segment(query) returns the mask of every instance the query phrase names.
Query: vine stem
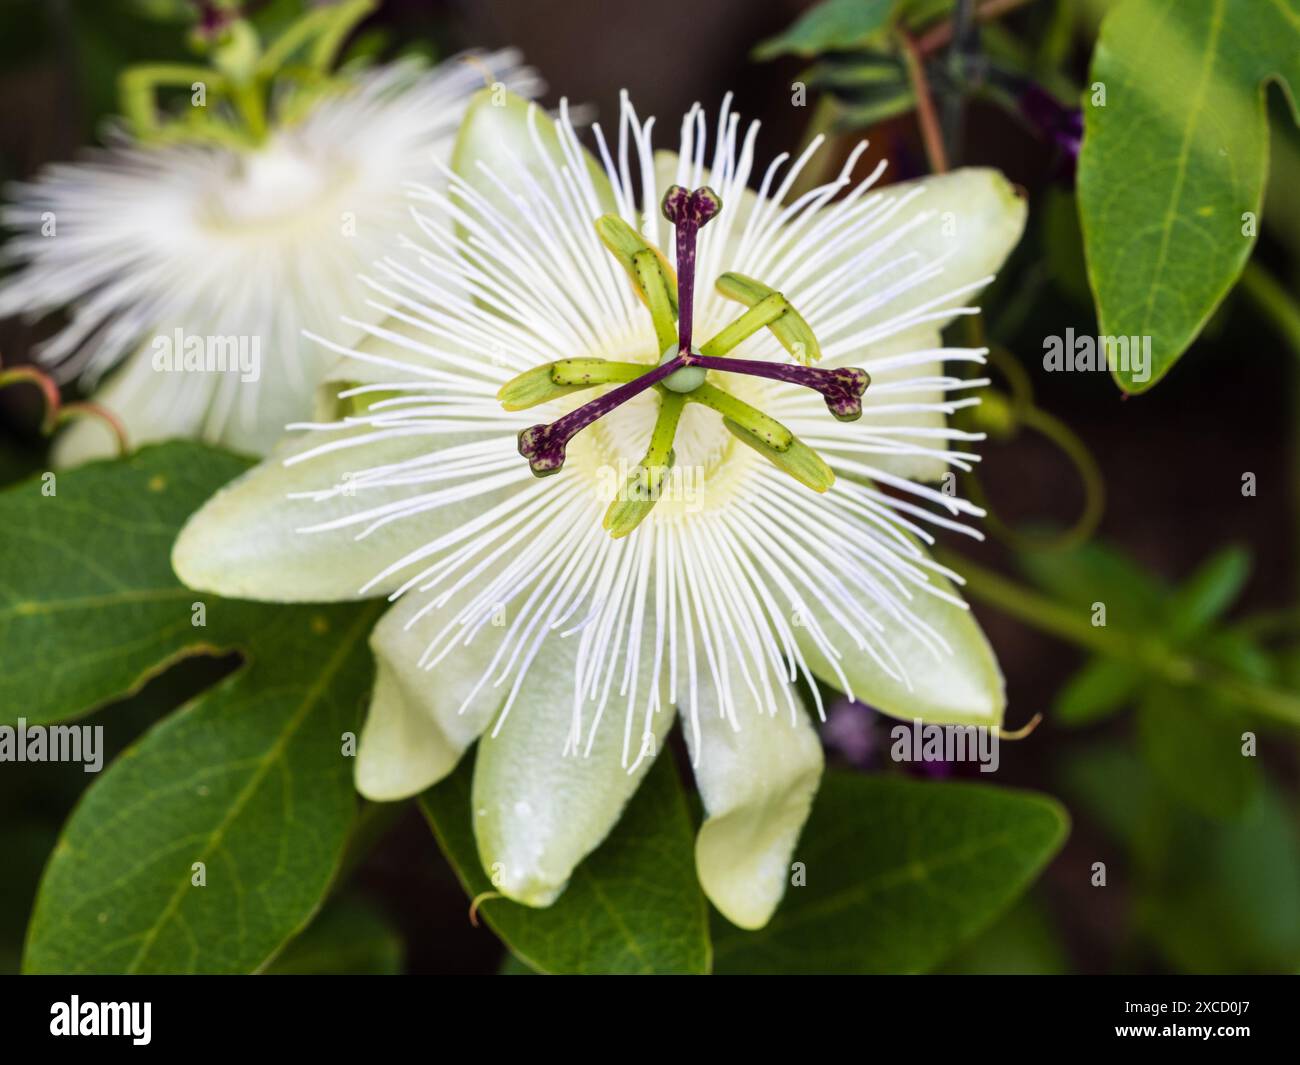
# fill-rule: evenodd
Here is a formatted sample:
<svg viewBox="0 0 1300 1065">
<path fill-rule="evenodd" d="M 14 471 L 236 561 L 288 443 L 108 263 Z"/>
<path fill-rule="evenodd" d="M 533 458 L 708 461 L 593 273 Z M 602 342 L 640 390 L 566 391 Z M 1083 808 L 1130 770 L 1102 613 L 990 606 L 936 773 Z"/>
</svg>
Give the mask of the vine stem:
<svg viewBox="0 0 1300 1065">
<path fill-rule="evenodd" d="M 1241 288 L 1265 315 L 1286 341 L 1296 356 L 1300 358 L 1300 309 L 1282 284 L 1269 271 L 1252 260 L 1245 266 L 1240 279 Z"/>
<path fill-rule="evenodd" d="M 906 30 L 900 27 L 897 32 L 907 70 L 916 98 L 917 115 L 924 146 L 931 171 L 936 174 L 946 173 L 949 168 L 942 132 L 929 84 L 925 73 L 923 59 L 916 42 Z"/>
<path fill-rule="evenodd" d="M 921 35 L 916 42 L 917 50 L 922 57 L 926 57 L 951 43 L 954 33 L 954 23 L 952 19 L 947 19 Z M 981 22 L 993 20 L 1033 1 L 1031 0 L 987 0 L 975 10 L 975 19 Z"/>
<path fill-rule="evenodd" d="M 1293 354 L 1300 360 L 1300 308 L 1285 287 L 1272 273 L 1253 259 L 1247 262 L 1240 279 L 1240 288 L 1272 325 L 1291 349 Z M 1293 466 L 1300 465 L 1300 435 L 1293 428 L 1292 435 L 1291 459 Z M 1300 385 L 1293 380 L 1291 388 L 1293 409 L 1300 407 Z M 1300 495 L 1296 495 L 1295 504 L 1300 511 Z"/>
<path fill-rule="evenodd" d="M 1289 725 L 1300 726 L 1300 696 L 1270 686 L 1228 674 L 1216 666 L 1168 648 L 1156 640 L 1092 625 L 1081 613 L 953 553 L 939 549 L 933 553 L 940 563 L 962 574 L 969 595 L 1033 627 L 1084 648 L 1130 662 L 1165 681 L 1180 686 L 1199 684 L 1229 699 L 1238 701 L 1260 714 Z"/>
</svg>

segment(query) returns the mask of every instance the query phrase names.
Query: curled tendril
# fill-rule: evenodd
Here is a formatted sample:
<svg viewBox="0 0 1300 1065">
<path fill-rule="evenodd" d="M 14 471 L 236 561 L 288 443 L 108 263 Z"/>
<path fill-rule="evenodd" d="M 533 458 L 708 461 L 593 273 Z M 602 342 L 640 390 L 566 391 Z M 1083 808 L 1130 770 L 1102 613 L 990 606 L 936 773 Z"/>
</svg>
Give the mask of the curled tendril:
<svg viewBox="0 0 1300 1065">
<path fill-rule="evenodd" d="M 118 447 L 119 455 L 126 455 L 130 449 L 125 428 L 118 418 L 99 404 L 88 402 L 63 403 L 57 385 L 50 376 L 31 366 L 20 366 L 7 369 L 0 368 L 0 389 L 20 383 L 32 384 L 41 391 L 44 403 L 41 431 L 46 436 L 50 436 L 62 425 L 82 417 L 93 418 L 104 422 L 113 434 Z"/>
<path fill-rule="evenodd" d="M 1034 430 L 1053 442 L 1065 455 L 1078 474 L 1084 493 L 1083 508 L 1073 523 L 1063 531 L 1051 533 L 1027 532 L 1012 526 L 1000 518 L 990 503 L 976 474 L 966 473 L 967 493 L 972 502 L 986 510 L 985 527 L 995 536 L 1014 549 L 1053 552 L 1070 550 L 1089 540 L 1099 524 L 1105 510 L 1105 483 L 1098 464 L 1084 443 L 1065 422 L 1035 405 L 1031 380 L 1019 362 L 1005 349 L 991 345 L 989 363 L 1006 378 L 1010 394 L 991 390 L 986 394 L 983 417 L 979 407 L 964 413 L 972 428 L 983 429 L 1002 440 L 1013 440 L 1022 429 Z"/>
</svg>

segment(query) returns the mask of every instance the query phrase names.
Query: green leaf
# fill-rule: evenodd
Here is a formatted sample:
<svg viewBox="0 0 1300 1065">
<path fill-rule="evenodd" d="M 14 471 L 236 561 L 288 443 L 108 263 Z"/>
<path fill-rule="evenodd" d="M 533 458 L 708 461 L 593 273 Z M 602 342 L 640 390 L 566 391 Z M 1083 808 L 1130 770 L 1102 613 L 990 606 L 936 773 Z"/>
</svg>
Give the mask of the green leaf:
<svg viewBox="0 0 1300 1065">
<path fill-rule="evenodd" d="M 522 961 L 507 951 L 499 969 L 496 975 L 502 976 L 511 975 L 536 975 L 535 971 Z"/>
<path fill-rule="evenodd" d="M 834 100 L 832 128 L 838 130 L 861 129 L 916 108 L 915 93 L 908 77 L 906 66 L 897 55 L 883 50 L 877 52 L 828 55 L 799 77 L 811 88 L 827 92 Z"/>
<path fill-rule="evenodd" d="M 1157 786 L 1149 769 L 1131 749 L 1109 744 L 1076 751 L 1061 763 L 1058 773 L 1083 818 L 1093 818 L 1127 850 L 1127 860 L 1103 845 L 1096 855 L 1111 865 L 1111 884 L 1132 896 L 1133 918 L 1175 968 L 1190 972 L 1294 971 L 1300 958 L 1300 855 L 1290 801 L 1265 779 L 1240 817 L 1231 821 L 1207 820 L 1171 799 L 1168 790 Z"/>
<path fill-rule="evenodd" d="M 1136 852 L 1141 850 L 1140 844 L 1161 831 L 1157 795 L 1160 791 L 1143 761 L 1129 745 L 1104 743 L 1075 749 L 1058 767 L 1056 775 L 1061 780 L 1072 809 L 1078 809 L 1084 818 L 1097 822 L 1106 833 Z"/>
<path fill-rule="evenodd" d="M 1167 631 L 1171 643 L 1178 643 L 1203 632 L 1219 619 L 1237 598 L 1249 575 L 1251 563 L 1249 553 L 1238 547 L 1228 547 L 1206 561 L 1176 590 L 1169 607 L 1169 619 Z"/>
<path fill-rule="evenodd" d="M 271 974 L 347 975 L 396 975 L 403 971 L 403 946 L 401 938 L 376 908 L 358 899 L 344 898 L 330 904 L 302 935 L 293 940 L 264 972 Z"/>
<path fill-rule="evenodd" d="M 1209 0 L 1200 4 L 1169 0 L 1126 0 L 1107 15 L 1093 56 L 1090 83 L 1104 86 L 1105 106 L 1085 101 L 1085 134 L 1078 172 L 1078 194 L 1089 270 L 1103 336 L 1152 337 L 1152 361 L 1147 379 L 1131 368 L 1113 373 L 1125 392 L 1144 392 L 1162 378 L 1195 338 L 1238 277 L 1253 249 L 1269 161 L 1265 84 L 1279 76 L 1300 90 L 1300 0 Z"/>
<path fill-rule="evenodd" d="M 828 773 L 793 859 L 805 869 L 806 886 L 792 886 L 769 926 L 754 932 L 718 929 L 715 949 L 719 973 L 892 973 L 928 971 L 986 926 L 1024 890 L 1060 846 L 1067 832 L 1068 817 L 1058 803 L 1040 795 L 970 783 L 925 782 L 901 778 Z"/>
<path fill-rule="evenodd" d="M 89 469 L 34 478 L 0 495 L 0 720 L 12 724 L 21 714 L 30 725 L 60 720 L 88 712 L 111 699 L 137 690 L 146 680 L 180 656 L 212 650 L 233 633 L 219 608 L 210 607 L 207 629 L 192 625 L 192 604 L 205 598 L 179 584 L 168 560 L 177 529 L 212 490 L 247 469 L 247 460 L 191 444 L 145 449 L 123 462 L 101 463 Z M 58 669 L 51 669 L 49 655 L 57 647 Z"/>
<path fill-rule="evenodd" d="M 945 963 L 940 970 L 944 973 L 974 975 L 1064 975 L 1070 971 L 1068 954 L 1060 940 L 1046 908 L 1035 900 L 1031 894 Z"/>
<path fill-rule="evenodd" d="M 851 99 L 840 98 L 837 120 L 837 128 L 864 129 L 913 110 L 916 104 L 915 94 L 909 86 L 887 87 L 857 94 Z"/>
<path fill-rule="evenodd" d="M 1247 727 L 1240 716 L 1222 711 L 1195 688 L 1175 689 L 1162 685 L 1153 688 L 1144 700 L 1138 718 L 1140 740 L 1145 760 L 1173 795 L 1193 809 L 1209 817 L 1226 818 L 1237 816 L 1244 810 L 1257 789 L 1258 777 L 1255 758 L 1242 754 L 1242 731 Z"/>
<path fill-rule="evenodd" d="M 694 870 L 694 829 L 671 757 L 659 757 L 608 838 L 575 871 L 565 892 L 547 909 L 530 908 L 496 896 L 481 900 L 478 911 L 514 954 L 539 972 L 558 974 L 653 973 L 706 973 L 710 966 L 707 909 Z M 465 758 L 456 773 L 424 794 L 419 802 L 443 850 L 469 895 L 476 898 L 492 891 L 492 884 L 481 865 L 471 826 L 470 805 L 473 759 Z"/>
<path fill-rule="evenodd" d="M 170 543 L 188 513 L 246 463 L 193 442 L 142 449 L 126 460 L 92 464 L 59 475 L 54 495 L 42 495 L 40 478 L 0 495 L 0 557 L 7 560 L 0 668 L 8 698 L 33 722 L 74 715 L 133 688 L 176 658 L 209 647 L 245 649 L 245 666 L 144 734 L 89 788 L 64 828 L 42 879 L 28 933 L 24 967 L 29 972 L 250 972 L 264 965 L 314 914 L 332 880 L 357 811 L 349 759 L 343 756 L 342 733 L 355 731 L 372 669 L 365 639 L 380 609 L 375 605 L 304 608 L 267 607 L 203 597 L 183 588 L 165 568 Z M 37 653 L 71 646 L 71 676 L 60 682 L 22 659 Z M 201 603 L 207 626 L 195 625 Z M 11 565 L 19 550 L 25 565 Z"/>
<path fill-rule="evenodd" d="M 1041 253 L 1050 274 L 1062 292 L 1082 307 L 1091 307 L 1092 299 L 1087 274 L 1076 199 L 1073 195 L 1053 185 L 1046 190 L 1040 216 Z"/>
<path fill-rule="evenodd" d="M 1293 800 L 1270 784 L 1259 789 L 1239 820 L 1217 824 L 1198 820 L 1185 827 L 1158 881 L 1143 889 L 1136 901 L 1135 916 L 1177 969 L 1192 973 L 1294 972 L 1300 962 L 1300 848 L 1297 844 Z"/>
<path fill-rule="evenodd" d="M 826 51 L 858 48 L 872 42 L 890 25 L 898 0 L 824 0 L 808 11 L 784 32 L 759 44 L 752 53 L 757 60 L 768 60 L 787 53 L 810 57 Z"/>
<path fill-rule="evenodd" d="M 66 826 L 42 881 L 29 931 L 25 968 L 31 972 L 250 972 L 261 966 L 311 917 L 332 880 L 357 809 L 349 759 L 342 756 L 342 733 L 357 729 L 361 701 L 370 683 L 366 635 L 376 616 L 375 609 L 279 610 L 281 620 L 257 633 L 257 657 L 234 677 L 153 728 L 89 789 Z M 205 886 L 195 886 L 195 863 L 203 863 Z"/>
<path fill-rule="evenodd" d="M 1141 669 L 1125 661 L 1095 655 L 1089 663 L 1071 677 L 1057 695 L 1054 707 L 1054 719 L 1064 725 L 1076 727 L 1097 723 L 1112 716 L 1124 708 L 1137 693 L 1145 677 Z"/>
<path fill-rule="evenodd" d="M 1030 579 L 1057 598 L 1083 612 L 1090 612 L 1094 603 L 1105 603 L 1107 625 L 1135 632 L 1147 625 L 1163 621 L 1164 601 L 1169 589 L 1160 579 L 1150 574 L 1128 557 L 1100 543 L 1094 542 L 1069 551 L 1023 552 L 1017 560 Z"/>
</svg>

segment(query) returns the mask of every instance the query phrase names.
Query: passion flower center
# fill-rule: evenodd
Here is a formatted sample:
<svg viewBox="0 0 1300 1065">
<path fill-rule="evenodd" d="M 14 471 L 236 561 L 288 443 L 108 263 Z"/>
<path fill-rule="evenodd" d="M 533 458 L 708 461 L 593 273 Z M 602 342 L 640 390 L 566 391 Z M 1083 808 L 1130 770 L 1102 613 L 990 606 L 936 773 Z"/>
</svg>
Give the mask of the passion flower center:
<svg viewBox="0 0 1300 1065">
<path fill-rule="evenodd" d="M 603 525 L 615 538 L 630 533 L 649 513 L 658 498 L 657 489 L 674 463 L 673 444 L 687 401 L 716 410 L 728 431 L 813 490 L 826 491 L 835 479 L 830 467 L 779 422 L 706 379 L 710 370 L 747 375 L 811 388 L 821 393 L 835 418 L 852 421 L 862 415 L 861 398 L 870 381 L 865 371 L 856 368 L 818 369 L 806 364 L 820 358 L 820 346 L 807 323 L 780 293 L 742 274 L 723 274 L 716 285 L 721 294 L 745 305 L 748 310 L 698 349 L 692 346 L 694 284 L 699 230 L 722 211 L 721 199 L 708 186 L 691 191 L 674 184 L 662 200 L 662 213 L 675 226 L 677 273 L 674 293 L 672 271 L 662 256 L 619 216 L 606 215 L 597 221 L 597 234 L 622 265 L 650 314 L 663 355 L 655 367 L 596 359 L 567 359 L 530 370 L 506 383 L 497 396 L 507 410 L 518 410 L 596 385 L 614 385 L 607 392 L 548 424 L 535 425 L 519 433 L 518 448 L 538 477 L 558 472 L 565 464 L 567 444 L 576 434 L 653 387 L 660 400 L 648 450 L 610 506 Z M 784 363 L 726 358 L 727 352 L 766 327 L 799 362 Z"/>
</svg>

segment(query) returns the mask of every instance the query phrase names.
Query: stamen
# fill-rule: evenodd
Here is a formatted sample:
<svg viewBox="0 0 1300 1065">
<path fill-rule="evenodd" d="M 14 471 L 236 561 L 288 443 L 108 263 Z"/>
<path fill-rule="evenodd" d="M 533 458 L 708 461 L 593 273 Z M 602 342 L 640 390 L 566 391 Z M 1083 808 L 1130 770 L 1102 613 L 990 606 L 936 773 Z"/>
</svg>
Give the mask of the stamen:
<svg viewBox="0 0 1300 1065">
<path fill-rule="evenodd" d="M 631 533 L 648 515 L 658 501 L 675 460 L 672 444 L 687 397 L 679 394 L 666 394 L 661 399 L 660 408 L 646 454 L 638 465 L 629 474 L 619 493 L 607 509 L 602 526 L 615 540 Z"/>
<path fill-rule="evenodd" d="M 503 385 L 497 394 L 497 399 L 506 411 L 520 411 L 585 389 L 607 384 L 629 382 L 641 376 L 647 370 L 643 364 L 612 361 L 596 358 L 575 358 L 556 361 L 521 373 Z"/>
<path fill-rule="evenodd" d="M 706 384 L 687 397 L 691 401 L 707 406 L 721 414 L 725 428 L 743 442 L 800 482 L 819 493 L 829 490 L 835 480 L 834 472 L 814 450 L 800 440 L 778 421 L 715 386 Z"/>
<path fill-rule="evenodd" d="M 705 384 L 690 395 L 690 399 L 710 408 L 746 430 L 774 451 L 788 451 L 794 435 L 780 422 L 727 392 L 712 385 Z"/>
<path fill-rule="evenodd" d="M 678 297 L 678 351 L 686 353 L 691 352 L 693 317 L 693 296 L 698 230 L 718 214 L 722 206 L 720 198 L 709 187 L 704 186 L 691 192 L 679 185 L 673 185 L 668 190 L 662 202 L 662 214 L 675 225 L 676 235 Z"/>
<path fill-rule="evenodd" d="M 819 361 L 821 357 L 820 345 L 809 325 L 782 295 L 761 282 L 738 273 L 729 272 L 721 275 L 716 282 L 716 290 L 724 297 L 741 303 L 756 313 L 762 308 L 781 307 L 782 312 L 770 321 L 764 323 L 776 338 L 797 361 L 806 365 Z M 709 342 L 702 351 L 708 355 L 722 355 L 748 336 L 744 330 L 761 316 L 748 312 Z M 711 345 L 724 345 L 723 350 L 707 350 Z"/>
</svg>

